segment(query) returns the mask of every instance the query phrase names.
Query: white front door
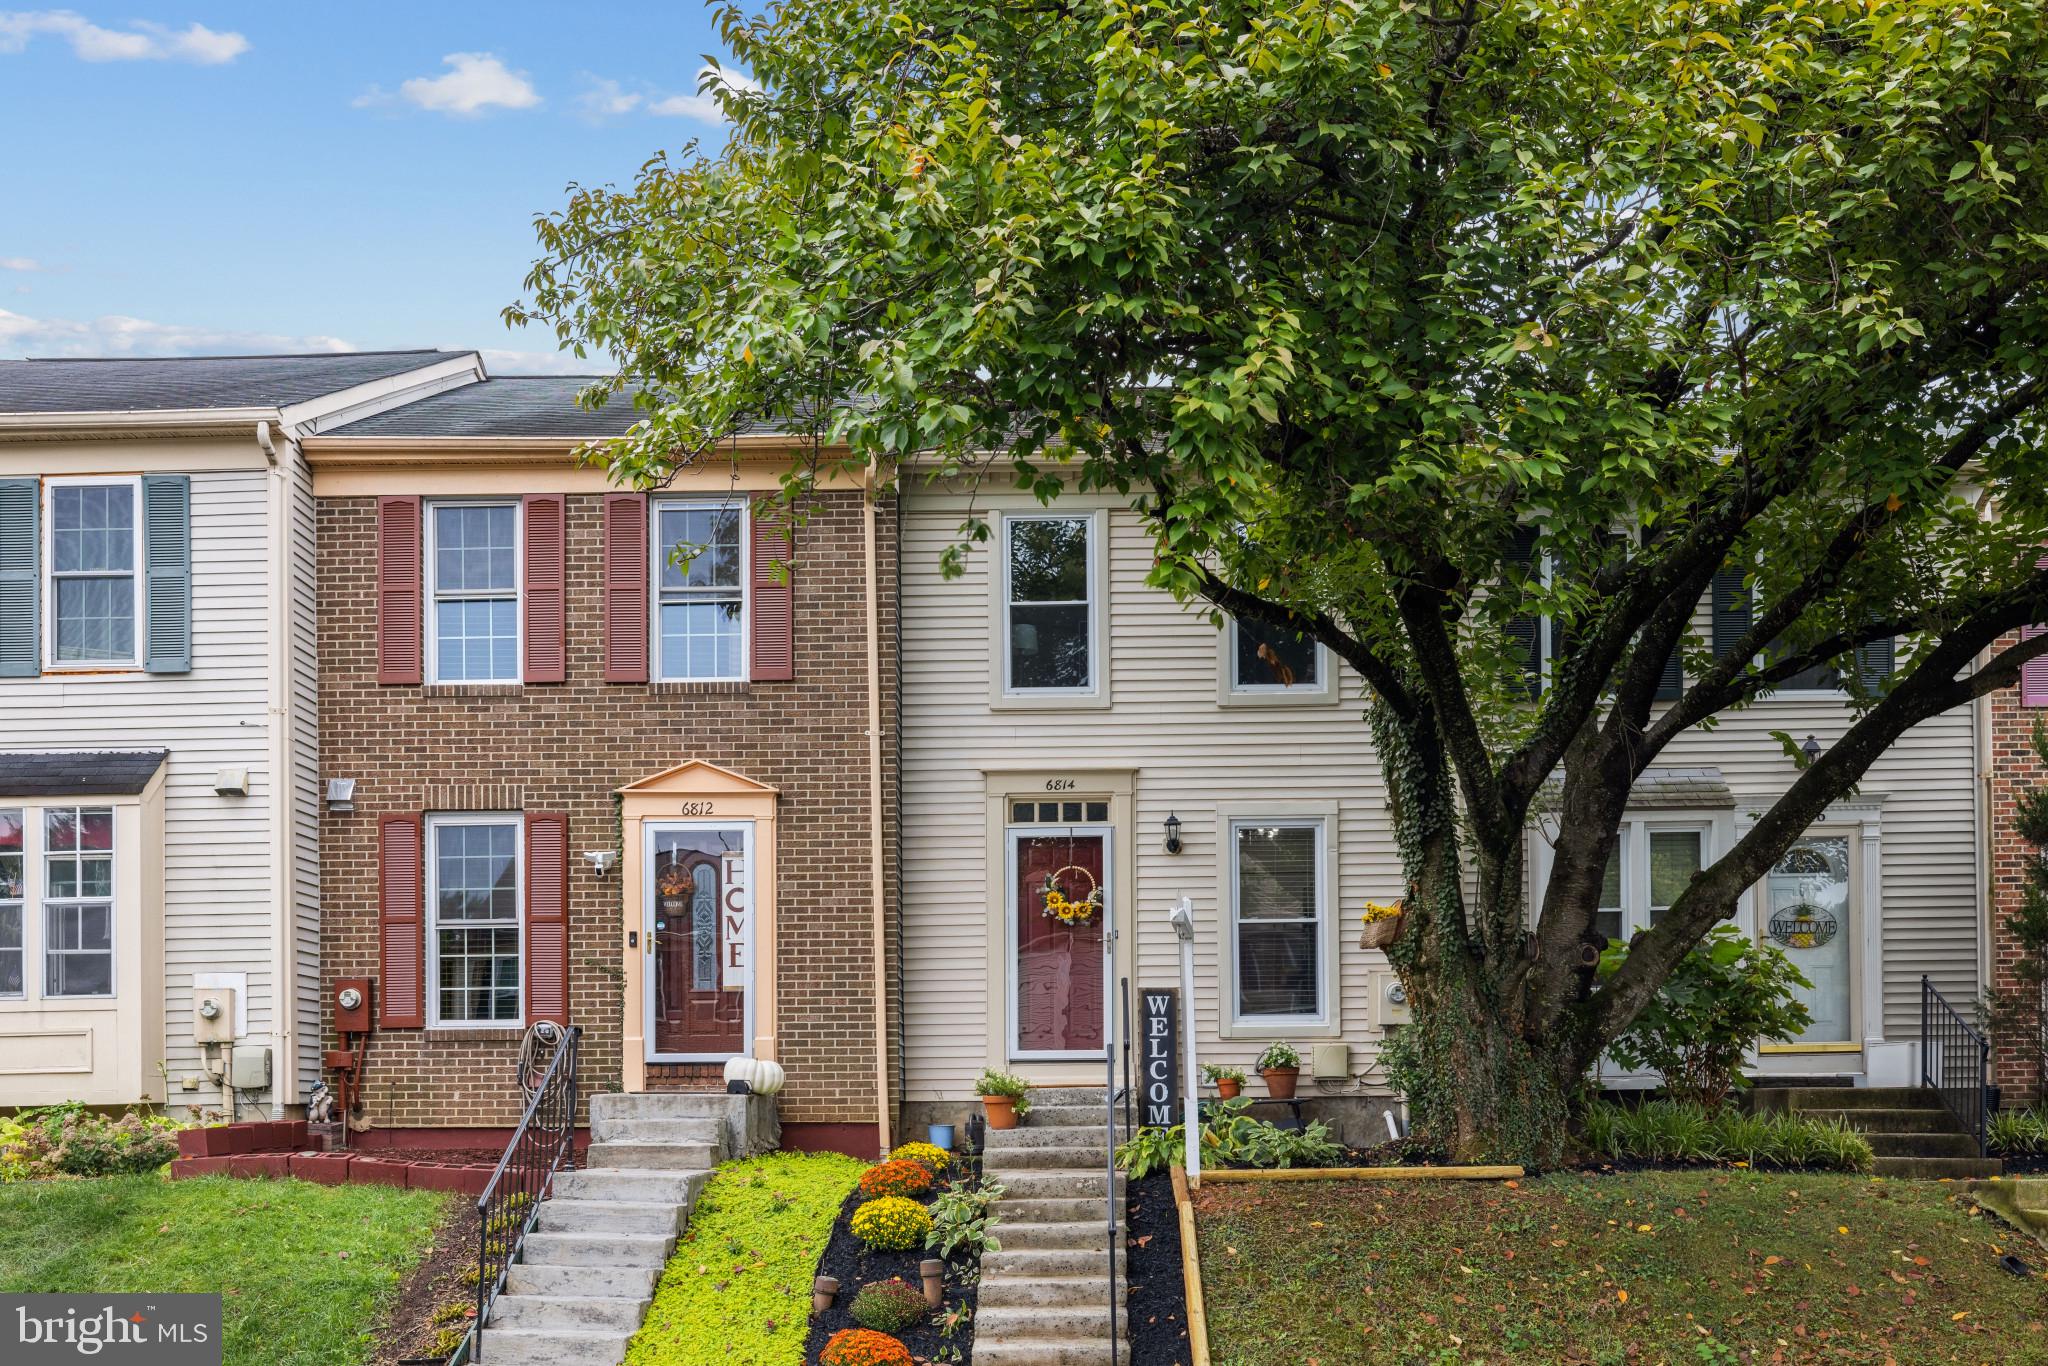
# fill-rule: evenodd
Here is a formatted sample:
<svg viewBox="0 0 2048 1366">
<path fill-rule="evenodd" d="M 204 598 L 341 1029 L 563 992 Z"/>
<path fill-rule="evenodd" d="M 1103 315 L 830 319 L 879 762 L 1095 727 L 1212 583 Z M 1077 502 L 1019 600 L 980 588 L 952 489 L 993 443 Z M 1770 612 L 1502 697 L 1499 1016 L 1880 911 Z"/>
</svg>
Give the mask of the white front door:
<svg viewBox="0 0 2048 1366">
<path fill-rule="evenodd" d="M 645 994 L 646 1058 L 652 1062 L 719 1062 L 749 1052 L 754 1034 L 754 834 L 752 821 L 645 822 L 644 926 L 648 948 Z"/>
<path fill-rule="evenodd" d="M 1852 926 L 1851 841 L 1847 835 L 1807 835 L 1792 845 L 1773 868 L 1765 882 L 1764 938 L 1782 950 L 1812 985 L 1794 989 L 1794 996 L 1806 1005 L 1812 1018 L 1797 1044 L 1848 1043 L 1857 1040 L 1854 1017 L 1853 953 L 1857 935 Z"/>
</svg>

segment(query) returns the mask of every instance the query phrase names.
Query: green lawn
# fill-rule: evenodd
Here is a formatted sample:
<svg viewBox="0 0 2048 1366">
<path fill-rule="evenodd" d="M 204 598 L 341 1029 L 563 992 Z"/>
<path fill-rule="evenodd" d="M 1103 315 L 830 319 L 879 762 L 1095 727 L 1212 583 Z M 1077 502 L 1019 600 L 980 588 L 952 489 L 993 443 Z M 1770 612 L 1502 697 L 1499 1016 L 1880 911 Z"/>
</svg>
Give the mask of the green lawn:
<svg viewBox="0 0 2048 1366">
<path fill-rule="evenodd" d="M 812 1281 L 839 1209 L 868 1163 L 837 1154 L 774 1153 L 759 1158 L 725 1163 L 715 1170 L 691 1214 L 689 1225 L 658 1285 L 644 1325 L 628 1347 L 628 1366 L 802 1366 L 808 1327 Z"/>
<path fill-rule="evenodd" d="M 1362 1361 L 1453 1363 L 1849 1362 L 1911 1366 L 1937 1362 L 2048 1363 L 2048 1285 L 2040 1246 L 1970 1213 L 1960 1187 L 1944 1183 L 1875 1181 L 1867 1177 L 1718 1171 L 1597 1176 L 1560 1175 L 1508 1185 L 1476 1182 L 1213 1184 L 1197 1193 L 1198 1241 L 1213 1355 L 1219 1366 L 1345 1366 Z M 2037 1274 L 2022 1280 L 1997 1265 L 2005 1250 L 2027 1258 Z"/>
<path fill-rule="evenodd" d="M 368 1354 L 368 1341 L 405 1270 L 417 1261 L 452 1197 L 371 1186 L 324 1186 L 295 1181 L 259 1181 L 216 1178 L 170 1183 L 154 1175 L 0 1185 L 0 1292 L 222 1292 L 227 1366 L 354 1366 Z"/>
</svg>

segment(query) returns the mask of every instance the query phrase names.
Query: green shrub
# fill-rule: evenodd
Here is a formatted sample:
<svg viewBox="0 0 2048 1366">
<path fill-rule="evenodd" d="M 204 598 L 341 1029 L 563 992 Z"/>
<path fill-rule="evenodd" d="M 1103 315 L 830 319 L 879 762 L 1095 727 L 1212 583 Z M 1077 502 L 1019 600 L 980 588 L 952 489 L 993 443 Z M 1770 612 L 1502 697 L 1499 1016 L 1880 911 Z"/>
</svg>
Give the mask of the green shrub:
<svg viewBox="0 0 2048 1366">
<path fill-rule="evenodd" d="M 999 1221 L 996 1208 L 1006 1191 L 999 1182 L 985 1180 L 977 1184 L 951 1183 L 930 1207 L 932 1227 L 926 1238 L 926 1248 L 948 1259 L 963 1255 L 977 1258 L 985 1252 L 1000 1251 L 1000 1243 L 991 1232 Z"/>
<path fill-rule="evenodd" d="M 1152 1172 L 1170 1167 L 1184 1152 L 1184 1126 L 1141 1128 L 1129 1139 L 1117 1147 L 1114 1154 L 1116 1165 L 1133 1179 L 1141 1180 Z"/>
<path fill-rule="evenodd" d="M 1728 1106 L 1714 1111 L 1691 1103 L 1659 1100 L 1632 1107 L 1596 1101 L 1582 1115 L 1581 1138 L 1588 1152 L 1614 1160 L 1659 1163 L 1741 1162 L 1753 1166 L 1826 1169 L 1857 1172 L 1870 1170 L 1874 1156 L 1863 1135 L 1839 1120 L 1817 1121 L 1789 1114 L 1744 1113 Z"/>
<path fill-rule="evenodd" d="M 899 1278 L 867 1284 L 856 1294 L 850 1308 L 851 1316 L 859 1326 L 890 1334 L 900 1334 L 926 1317 L 928 1309 L 921 1289 Z"/>
<path fill-rule="evenodd" d="M 1330 1139 L 1327 1125 L 1317 1120 L 1298 1130 L 1287 1130 L 1247 1114 L 1252 1101 L 1241 1098 L 1215 1102 L 1203 1127 L 1203 1161 L 1207 1163 L 1266 1169 L 1329 1165 L 1344 1156 L 1345 1148 Z M 1115 1150 L 1116 1164 L 1136 1180 L 1172 1164 L 1184 1153 L 1184 1126 L 1142 1129 Z"/>
<path fill-rule="evenodd" d="M 1729 924 L 1716 925 L 1682 960 L 1625 1033 L 1610 1046 L 1609 1053 L 1622 1067 L 1655 1069 L 1672 1098 L 1714 1109 L 1747 1083 L 1741 1071 L 1747 1052 L 1760 1041 L 1790 1041 L 1810 1023 L 1810 1013 L 1791 993 L 1793 988 L 1812 986 L 1779 949 L 1752 940 Z M 1600 959 L 1599 976 L 1607 979 L 1619 970 L 1628 953 L 1627 945 L 1614 940 Z"/>
<path fill-rule="evenodd" d="M 2008 1157 L 2048 1156 L 2048 1106 L 2035 1110 L 2002 1110 L 1990 1116 L 1987 1132 L 1988 1146 L 1993 1153 Z"/>
<path fill-rule="evenodd" d="M 130 1110 L 116 1117 L 91 1112 L 75 1102 L 22 1112 L 0 1122 L 0 1182 L 43 1179 L 59 1176 L 92 1177 L 153 1172 L 177 1156 L 177 1132 L 186 1125 L 159 1114 Z"/>
</svg>

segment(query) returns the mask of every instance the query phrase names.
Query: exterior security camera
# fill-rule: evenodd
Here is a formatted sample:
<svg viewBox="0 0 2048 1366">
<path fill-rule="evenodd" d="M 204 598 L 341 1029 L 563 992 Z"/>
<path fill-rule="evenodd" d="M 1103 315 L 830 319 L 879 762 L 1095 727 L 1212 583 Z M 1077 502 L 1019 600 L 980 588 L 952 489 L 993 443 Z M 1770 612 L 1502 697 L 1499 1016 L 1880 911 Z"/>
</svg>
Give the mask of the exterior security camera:
<svg viewBox="0 0 2048 1366">
<path fill-rule="evenodd" d="M 610 850 L 594 850 L 585 852 L 583 856 L 599 878 L 606 876 L 617 861 L 617 852 Z"/>
</svg>

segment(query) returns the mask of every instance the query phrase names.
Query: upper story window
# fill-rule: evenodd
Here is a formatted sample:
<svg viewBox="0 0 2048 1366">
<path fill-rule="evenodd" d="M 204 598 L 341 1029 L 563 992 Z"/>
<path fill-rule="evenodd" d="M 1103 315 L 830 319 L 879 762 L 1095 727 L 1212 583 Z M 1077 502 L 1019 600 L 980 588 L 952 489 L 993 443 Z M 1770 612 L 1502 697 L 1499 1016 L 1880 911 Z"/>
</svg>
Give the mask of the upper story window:
<svg viewBox="0 0 2048 1366">
<path fill-rule="evenodd" d="M 1229 822 L 1231 912 L 1235 977 L 1234 1019 L 1245 1023 L 1316 1024 L 1327 1018 L 1328 897 L 1325 882 L 1325 823 L 1318 819 L 1242 819 Z"/>
<path fill-rule="evenodd" d="M 521 1022 L 520 818 L 512 815 L 432 816 L 427 823 L 428 847 L 426 853 L 432 1025 L 517 1025 Z"/>
<path fill-rule="evenodd" d="M 21 997 L 25 989 L 25 897 L 26 859 L 24 813 L 21 809 L 0 810 L 0 997 Z"/>
<path fill-rule="evenodd" d="M 461 503 L 436 503 L 429 507 L 427 534 L 428 589 L 430 600 L 430 682 L 513 683 L 520 682 L 518 559 L 519 506 L 515 503 Z"/>
<path fill-rule="evenodd" d="M 114 989 L 113 949 L 114 913 L 113 811 L 109 808 L 54 807 L 45 809 L 43 874 L 45 995 L 51 997 L 112 996 Z"/>
<path fill-rule="evenodd" d="M 49 662 L 56 669 L 137 666 L 137 626 L 140 610 L 137 554 L 140 541 L 138 482 L 131 478 L 85 478 L 48 480 Z"/>
<path fill-rule="evenodd" d="M 1090 693 L 1097 690 L 1096 611 L 1097 520 L 1091 516 L 1019 514 L 1003 518 L 1002 564 L 1003 690 L 1009 693 Z"/>
<path fill-rule="evenodd" d="M 726 681 L 745 678 L 745 509 L 743 504 L 668 501 L 655 503 L 655 629 L 659 680 Z"/>
<path fill-rule="evenodd" d="M 1221 705 L 1318 704 L 1336 700 L 1334 659 L 1317 640 L 1262 621 L 1233 619 L 1226 621 L 1221 637 L 1222 674 L 1218 700 Z"/>
</svg>

